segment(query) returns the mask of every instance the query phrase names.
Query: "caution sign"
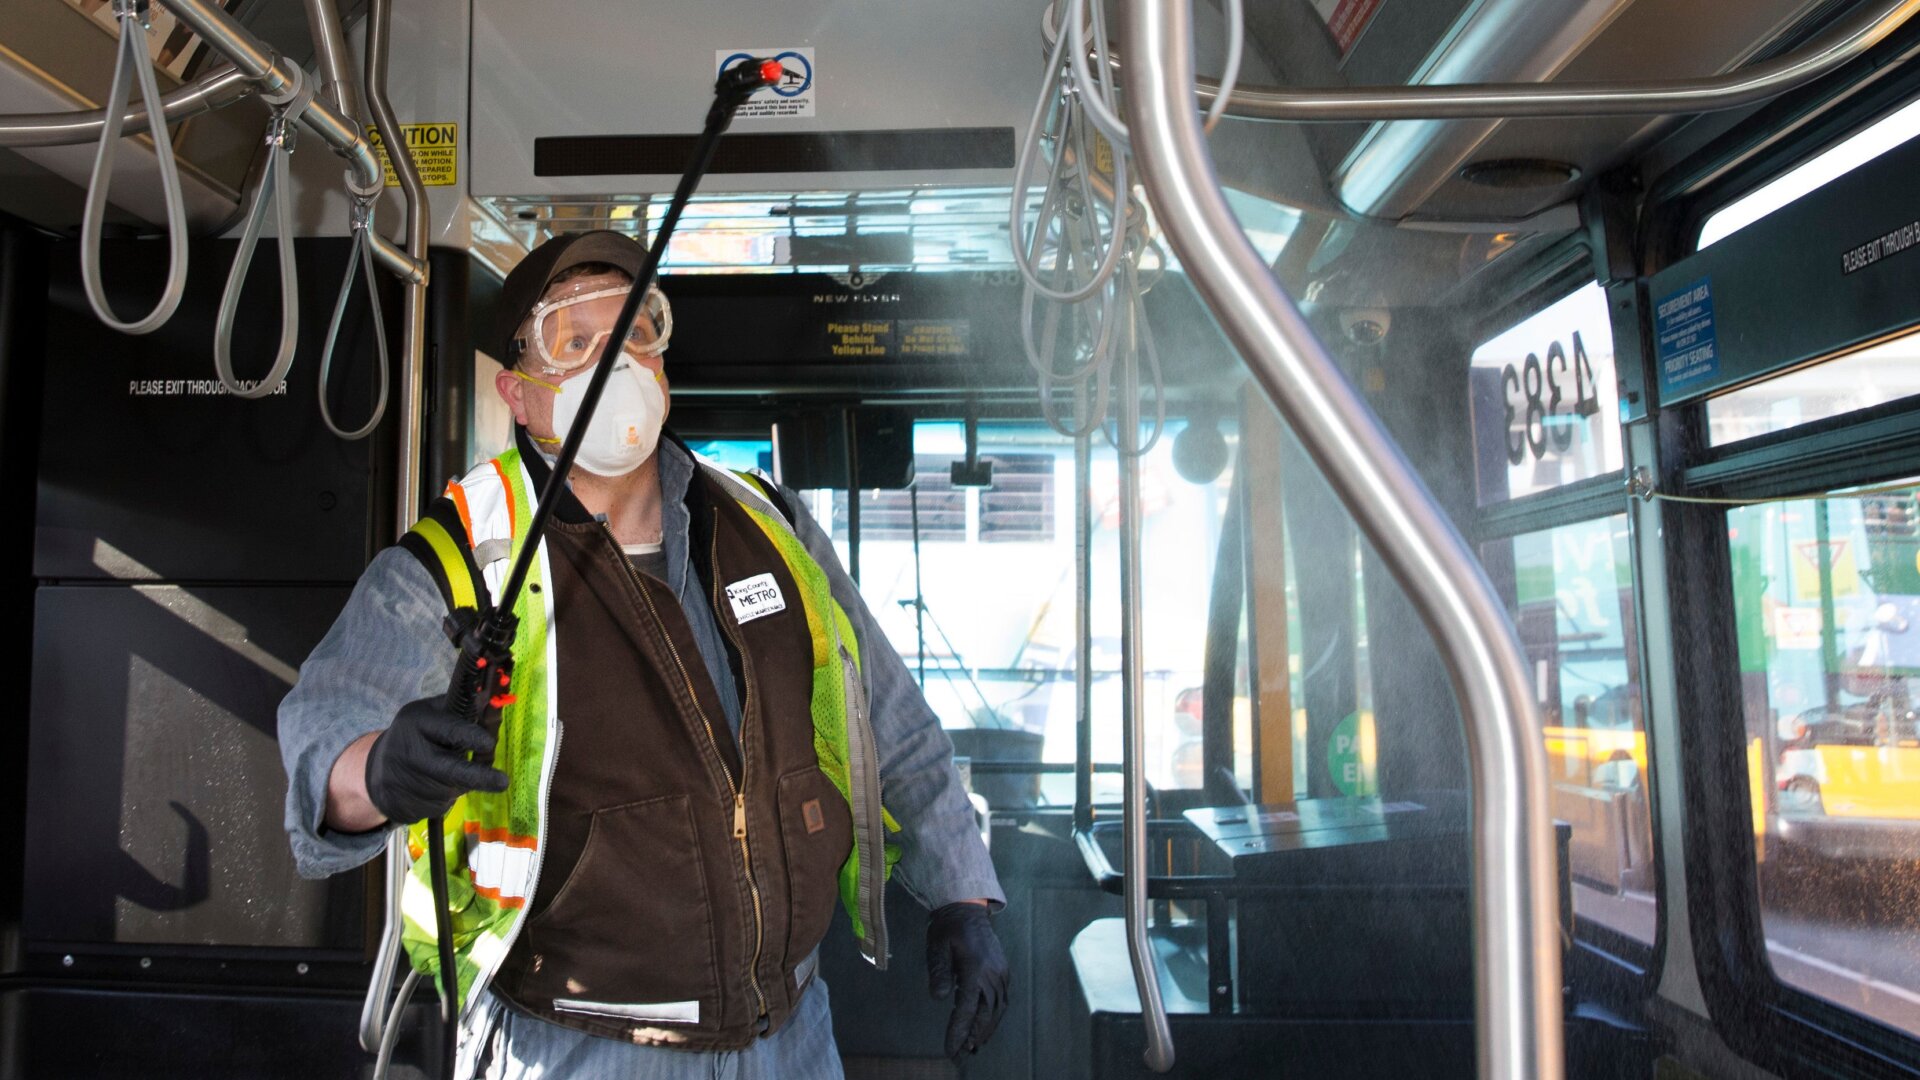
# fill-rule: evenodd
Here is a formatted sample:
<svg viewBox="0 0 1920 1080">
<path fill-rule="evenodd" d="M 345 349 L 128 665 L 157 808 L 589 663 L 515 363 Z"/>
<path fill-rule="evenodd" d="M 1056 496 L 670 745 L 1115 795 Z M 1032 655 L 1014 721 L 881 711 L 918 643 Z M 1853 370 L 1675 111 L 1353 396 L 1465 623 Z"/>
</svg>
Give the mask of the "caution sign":
<svg viewBox="0 0 1920 1080">
<path fill-rule="evenodd" d="M 452 122 L 401 125 L 406 143 L 424 186 L 454 186 L 458 178 L 458 124 Z M 399 180 L 379 133 L 374 125 L 367 125 L 366 132 L 383 166 L 386 187 L 399 187 Z"/>
<path fill-rule="evenodd" d="M 738 63 L 756 58 L 771 58 L 780 64 L 783 75 L 778 83 L 756 91 L 736 112 L 736 119 L 797 119 L 814 117 L 817 97 L 814 49 L 810 47 L 786 48 L 740 48 L 715 50 L 715 76 Z"/>
</svg>

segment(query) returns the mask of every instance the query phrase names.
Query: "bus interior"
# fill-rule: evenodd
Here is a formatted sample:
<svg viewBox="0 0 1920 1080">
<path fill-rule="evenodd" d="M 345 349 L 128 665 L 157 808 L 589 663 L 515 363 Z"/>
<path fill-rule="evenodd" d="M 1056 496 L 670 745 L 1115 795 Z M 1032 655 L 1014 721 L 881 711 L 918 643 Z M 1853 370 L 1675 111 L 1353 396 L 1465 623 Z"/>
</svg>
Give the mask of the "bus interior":
<svg viewBox="0 0 1920 1080">
<path fill-rule="evenodd" d="M 947 1060 L 919 946 L 928 916 L 907 886 L 888 890 L 893 962 L 876 971 L 839 932 L 821 950 L 845 1076 L 868 1078 L 1920 1077 L 1920 715 L 1904 680 L 1920 672 L 1920 28 L 1918 0 L 1029 0 L 986 5 L 887 0 L 691 5 L 491 0 L 8 0 L 0 25 L 0 473 L 26 509 L 0 525 L 19 710 L 1 742 L 0 1077 L 439 1077 L 441 1013 L 430 981 L 400 978 L 395 903 L 406 845 L 352 873 L 304 881 L 288 852 L 275 710 L 360 574 L 452 478 L 507 446 L 512 425 L 480 342 L 508 270 L 544 239 L 599 228 L 655 237 L 720 71 L 771 56 L 783 75 L 743 104 L 661 257 L 674 433 L 715 463 L 767 472 L 805 499 L 947 732 L 1009 902 L 995 922 L 1014 971 L 1010 1012 L 979 1054 Z"/>
</svg>

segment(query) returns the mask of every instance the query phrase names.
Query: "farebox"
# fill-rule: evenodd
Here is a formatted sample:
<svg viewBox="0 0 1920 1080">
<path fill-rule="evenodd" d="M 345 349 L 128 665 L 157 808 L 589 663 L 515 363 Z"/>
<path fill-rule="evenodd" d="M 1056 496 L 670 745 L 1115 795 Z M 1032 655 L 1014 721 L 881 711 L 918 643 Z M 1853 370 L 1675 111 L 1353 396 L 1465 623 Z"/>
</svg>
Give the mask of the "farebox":
<svg viewBox="0 0 1920 1080">
<path fill-rule="evenodd" d="M 1184 816 L 1231 868 L 1235 967 L 1240 1012 L 1253 1014 L 1456 1018 L 1473 1014 L 1468 804 L 1462 792 L 1432 792 L 1393 798 L 1308 799 L 1286 804 L 1193 808 Z"/>
</svg>

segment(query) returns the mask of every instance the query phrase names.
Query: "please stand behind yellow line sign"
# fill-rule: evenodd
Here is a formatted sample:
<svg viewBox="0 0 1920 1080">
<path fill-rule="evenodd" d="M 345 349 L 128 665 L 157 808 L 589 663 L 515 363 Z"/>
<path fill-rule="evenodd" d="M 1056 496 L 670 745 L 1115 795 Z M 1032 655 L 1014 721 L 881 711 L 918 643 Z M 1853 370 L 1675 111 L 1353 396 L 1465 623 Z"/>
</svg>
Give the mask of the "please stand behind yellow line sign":
<svg viewBox="0 0 1920 1080">
<path fill-rule="evenodd" d="M 407 146 L 425 186 L 451 186 L 457 183 L 458 159 L 458 124 L 452 122 L 401 125 Z M 399 187 L 399 181 L 378 131 L 374 125 L 367 125 L 367 135 L 383 165 L 386 187 Z"/>
</svg>

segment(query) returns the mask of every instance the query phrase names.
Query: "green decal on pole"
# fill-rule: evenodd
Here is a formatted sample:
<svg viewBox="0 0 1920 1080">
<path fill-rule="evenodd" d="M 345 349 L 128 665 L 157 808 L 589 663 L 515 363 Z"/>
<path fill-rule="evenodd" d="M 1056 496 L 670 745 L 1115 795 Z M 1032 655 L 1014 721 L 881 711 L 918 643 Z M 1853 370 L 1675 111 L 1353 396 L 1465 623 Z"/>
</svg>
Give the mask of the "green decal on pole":
<svg viewBox="0 0 1920 1080">
<path fill-rule="evenodd" d="M 1328 748 L 1328 766 L 1334 786 L 1344 796 L 1373 796 L 1378 792 L 1375 769 L 1374 732 L 1371 714 L 1364 717 L 1359 711 L 1346 716 L 1334 729 Z"/>
</svg>

